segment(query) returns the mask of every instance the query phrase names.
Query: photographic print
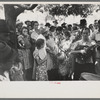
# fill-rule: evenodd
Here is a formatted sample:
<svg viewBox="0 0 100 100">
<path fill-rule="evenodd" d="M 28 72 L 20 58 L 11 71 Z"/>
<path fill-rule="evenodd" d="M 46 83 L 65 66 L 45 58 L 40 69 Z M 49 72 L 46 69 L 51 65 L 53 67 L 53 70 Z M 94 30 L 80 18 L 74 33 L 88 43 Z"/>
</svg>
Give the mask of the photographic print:
<svg viewBox="0 0 100 100">
<path fill-rule="evenodd" d="M 0 7 L 0 24 L 1 22 L 0 29 L 1 33 L 0 36 L 1 46 L 0 62 L 1 66 L 0 71 L 1 69 L 0 80 L 3 81 L 63 81 L 86 80 L 100 80 L 100 33 L 99 35 L 100 22 L 99 17 L 100 19 L 100 5 L 98 4 L 42 4 L 25 4 L 21 3 L 19 4 L 1 4 Z"/>
<path fill-rule="evenodd" d="M 96 2 L 95 3 L 69 2 L 39 2 L 0 2 L 0 80 L 1 90 L 3 90 L 3 94 L 0 97 L 30 97 L 28 98 L 35 97 L 64 97 L 84 97 L 84 93 L 86 97 L 98 97 L 100 92 L 95 90 L 100 88 L 99 84 L 100 78 L 100 4 Z M 6 89 L 11 91 L 9 95 L 6 93 Z M 89 93 L 93 90 L 93 93 Z M 50 94 L 46 93 L 50 91 Z M 26 94 L 30 91 L 27 96 Z M 48 94 L 46 95 L 42 93 Z"/>
</svg>

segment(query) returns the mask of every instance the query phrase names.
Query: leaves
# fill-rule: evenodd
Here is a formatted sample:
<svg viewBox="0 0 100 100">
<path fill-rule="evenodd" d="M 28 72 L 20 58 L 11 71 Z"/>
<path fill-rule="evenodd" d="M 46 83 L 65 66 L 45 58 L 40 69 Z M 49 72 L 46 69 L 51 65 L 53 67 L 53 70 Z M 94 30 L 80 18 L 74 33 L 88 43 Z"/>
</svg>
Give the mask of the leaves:
<svg viewBox="0 0 100 100">
<path fill-rule="evenodd" d="M 61 4 L 63 5 L 57 4 L 48 4 L 44 5 L 40 5 L 41 7 L 38 8 L 41 9 L 42 6 L 44 8 L 44 11 L 48 12 L 46 11 L 49 11 L 49 14 L 53 15 L 51 16 L 56 16 L 54 15 L 58 16 L 62 15 L 65 16 L 72 15 L 76 16 L 80 15 L 82 17 L 86 17 L 91 14 L 92 14 L 94 10 L 93 9 L 94 5 L 92 4 Z"/>
</svg>

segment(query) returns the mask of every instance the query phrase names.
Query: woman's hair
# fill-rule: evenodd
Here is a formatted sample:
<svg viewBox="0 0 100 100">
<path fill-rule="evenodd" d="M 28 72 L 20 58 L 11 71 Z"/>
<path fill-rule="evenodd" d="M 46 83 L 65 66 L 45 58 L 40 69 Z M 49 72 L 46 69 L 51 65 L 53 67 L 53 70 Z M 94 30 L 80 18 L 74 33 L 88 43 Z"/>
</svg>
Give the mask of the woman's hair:
<svg viewBox="0 0 100 100">
<path fill-rule="evenodd" d="M 62 31 L 64 29 L 60 26 L 59 25 L 56 29 L 56 31 Z"/>
<path fill-rule="evenodd" d="M 62 33 L 63 29 L 61 26 L 58 26 L 56 29 L 56 33 L 57 31 L 61 33 L 57 33 L 57 35 L 60 35 L 64 33 Z"/>
<path fill-rule="evenodd" d="M 32 21 L 31 24 L 33 28 L 34 26 L 34 24 L 39 22 L 37 21 Z"/>
<path fill-rule="evenodd" d="M 50 28 L 51 24 L 50 23 L 46 23 L 45 26 Z"/>
<path fill-rule="evenodd" d="M 69 31 L 66 30 L 64 33 L 66 37 L 70 37 L 71 36 Z"/>
<path fill-rule="evenodd" d="M 87 28 L 84 28 L 82 29 L 81 34 L 82 34 L 84 30 L 88 30 L 88 31 L 90 35 L 90 29 L 86 27 Z"/>
<path fill-rule="evenodd" d="M 41 47 L 44 43 L 44 39 L 39 39 L 36 41 L 36 45 L 37 49 L 41 49 Z"/>
<path fill-rule="evenodd" d="M 51 32 L 53 32 L 57 29 L 56 28 L 55 26 L 51 26 L 50 29 Z"/>
<path fill-rule="evenodd" d="M 23 28 L 22 26 L 21 33 L 22 35 L 23 33 L 23 29 L 27 29 L 28 31 L 28 35 L 29 33 L 29 29 L 28 28 L 24 26 Z"/>
</svg>

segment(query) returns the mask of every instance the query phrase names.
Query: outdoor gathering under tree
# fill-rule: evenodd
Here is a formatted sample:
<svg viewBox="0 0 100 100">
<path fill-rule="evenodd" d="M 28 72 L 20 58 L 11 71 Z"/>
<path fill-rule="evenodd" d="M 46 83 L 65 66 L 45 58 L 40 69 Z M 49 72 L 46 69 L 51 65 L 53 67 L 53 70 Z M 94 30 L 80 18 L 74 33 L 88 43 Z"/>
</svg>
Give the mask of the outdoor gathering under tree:
<svg viewBox="0 0 100 100">
<path fill-rule="evenodd" d="M 95 80 L 100 80 L 100 5 L 96 4 L 1 4 L 0 7 L 0 63 L 0 81 L 62 81 Z M 4 16 L 4 18 L 2 18 L 2 13 Z"/>
</svg>

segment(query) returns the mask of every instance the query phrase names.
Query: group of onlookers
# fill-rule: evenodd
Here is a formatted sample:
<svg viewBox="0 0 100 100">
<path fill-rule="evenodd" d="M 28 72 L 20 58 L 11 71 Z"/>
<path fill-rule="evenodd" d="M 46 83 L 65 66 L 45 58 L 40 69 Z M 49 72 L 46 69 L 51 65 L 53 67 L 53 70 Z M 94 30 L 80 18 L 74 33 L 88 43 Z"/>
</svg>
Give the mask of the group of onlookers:
<svg viewBox="0 0 100 100">
<path fill-rule="evenodd" d="M 74 23 L 73 25 L 65 23 L 62 23 L 59 27 L 57 20 L 53 22 L 54 24 L 52 25 L 49 23 L 39 25 L 39 22 L 35 21 L 29 21 L 29 20 L 24 23 L 26 24 L 24 27 L 23 23 L 16 23 L 17 46 L 17 50 L 12 49 L 9 45 L 8 43 L 9 39 L 9 35 L 8 33 L 10 32 L 6 23 L 4 20 L 0 20 L 0 56 L 0 65 L 1 65 L 0 69 L 2 72 L 1 76 L 5 79 L 1 79 L 3 80 L 16 81 L 42 81 L 69 80 L 79 80 L 81 75 L 81 73 L 85 72 L 92 73 L 100 75 L 100 24 L 100 20 L 96 20 L 95 19 L 94 24 L 90 24 L 87 28 L 87 22 L 85 19 L 81 19 L 79 24 Z"/>
</svg>

